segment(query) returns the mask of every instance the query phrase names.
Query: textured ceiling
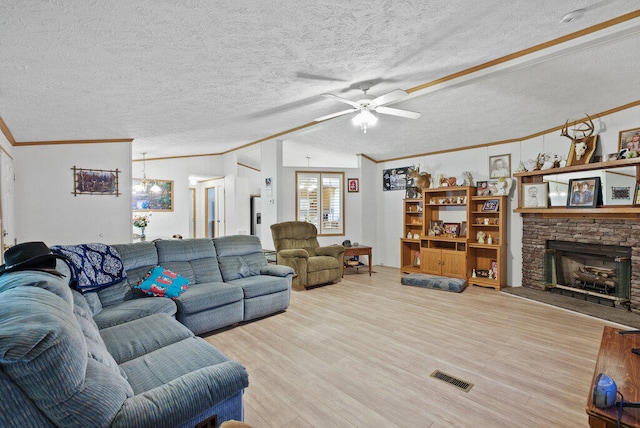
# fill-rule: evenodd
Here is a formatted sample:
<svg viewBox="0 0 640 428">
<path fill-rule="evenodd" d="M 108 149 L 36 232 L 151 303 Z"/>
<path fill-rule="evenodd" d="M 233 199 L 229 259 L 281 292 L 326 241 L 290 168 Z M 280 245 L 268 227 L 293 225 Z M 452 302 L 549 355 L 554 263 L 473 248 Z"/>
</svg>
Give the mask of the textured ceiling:
<svg viewBox="0 0 640 428">
<path fill-rule="evenodd" d="M 416 121 L 381 114 L 378 124 L 365 135 L 343 116 L 296 132 L 287 132 L 313 122 L 315 118 L 347 108 L 345 104 L 320 96 L 327 92 L 354 100 L 360 99 L 359 82 L 373 82 L 370 94 L 380 95 L 397 88 L 408 90 L 639 10 L 640 0 L 572 0 L 506 1 L 438 0 L 402 1 L 219 1 L 30 0 L 18 2 L 0 2 L 0 115 L 18 142 L 62 140 L 134 138 L 133 158 L 146 151 L 148 158 L 225 152 L 280 133 L 303 165 L 320 151 L 351 156 L 357 152 L 381 160 L 527 136 L 562 124 L 564 120 L 607 110 L 639 99 L 640 75 L 634 68 L 640 46 L 640 18 L 626 20 L 522 58 L 417 91 L 393 107 L 419 111 L 423 116 Z M 586 11 L 581 19 L 568 23 L 558 22 L 565 13 L 581 8 Z"/>
</svg>

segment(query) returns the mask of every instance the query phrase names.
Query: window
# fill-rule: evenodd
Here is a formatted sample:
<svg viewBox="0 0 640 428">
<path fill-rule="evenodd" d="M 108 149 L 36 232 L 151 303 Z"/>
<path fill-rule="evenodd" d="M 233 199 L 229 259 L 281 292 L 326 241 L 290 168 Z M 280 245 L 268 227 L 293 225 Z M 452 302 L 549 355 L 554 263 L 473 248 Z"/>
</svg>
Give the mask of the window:
<svg viewBox="0 0 640 428">
<path fill-rule="evenodd" d="M 316 172 L 296 172 L 297 191 L 296 196 L 296 220 L 313 223 L 317 227 L 319 235 L 344 235 L 344 214 L 343 210 L 344 200 L 343 184 L 344 180 L 344 173 Z"/>
</svg>

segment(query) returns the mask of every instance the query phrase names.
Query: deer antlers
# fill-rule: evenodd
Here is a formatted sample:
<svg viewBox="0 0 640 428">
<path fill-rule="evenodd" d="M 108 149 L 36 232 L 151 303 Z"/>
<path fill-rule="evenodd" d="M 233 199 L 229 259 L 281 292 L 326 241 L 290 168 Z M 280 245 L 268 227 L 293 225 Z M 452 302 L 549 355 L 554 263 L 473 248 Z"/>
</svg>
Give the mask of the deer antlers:
<svg viewBox="0 0 640 428">
<path fill-rule="evenodd" d="M 593 122 L 589 115 L 585 113 L 588 120 L 583 120 L 579 123 L 586 125 L 586 128 L 580 128 L 574 129 L 574 133 L 573 137 L 569 135 L 568 130 L 568 119 L 562 129 L 562 130 L 560 135 L 566 137 L 570 139 L 574 142 L 579 139 L 575 134 L 578 132 L 582 132 L 582 139 L 585 139 L 586 137 L 590 137 L 593 133 L 595 129 Z"/>
</svg>

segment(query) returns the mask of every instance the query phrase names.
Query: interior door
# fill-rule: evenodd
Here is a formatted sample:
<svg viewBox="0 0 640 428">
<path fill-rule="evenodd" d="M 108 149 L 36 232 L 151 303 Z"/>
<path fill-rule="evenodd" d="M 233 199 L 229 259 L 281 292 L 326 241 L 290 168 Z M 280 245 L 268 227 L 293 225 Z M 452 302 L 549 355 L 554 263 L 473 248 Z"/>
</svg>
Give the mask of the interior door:
<svg viewBox="0 0 640 428">
<path fill-rule="evenodd" d="M 225 212 L 226 214 L 225 205 L 225 189 L 224 185 L 217 185 L 216 188 L 216 202 L 217 200 L 216 209 L 216 236 L 226 236 L 226 227 Z"/>
<path fill-rule="evenodd" d="M 14 198 L 15 182 L 14 165 L 13 160 L 5 152 L 0 152 L 0 208 L 0 223 L 1 227 L 0 240 L 2 247 L 2 251 L 0 251 L 0 261 L 4 264 L 4 251 L 8 248 L 16 243 L 15 231 L 13 214 L 14 212 Z"/>
</svg>

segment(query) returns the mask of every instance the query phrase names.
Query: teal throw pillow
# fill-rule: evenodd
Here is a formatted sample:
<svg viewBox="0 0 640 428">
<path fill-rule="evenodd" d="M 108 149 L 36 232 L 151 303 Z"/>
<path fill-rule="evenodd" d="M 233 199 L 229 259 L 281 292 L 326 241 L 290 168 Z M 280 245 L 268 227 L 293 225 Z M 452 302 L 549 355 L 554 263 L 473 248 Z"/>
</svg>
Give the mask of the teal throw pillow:
<svg viewBox="0 0 640 428">
<path fill-rule="evenodd" d="M 188 279 L 160 266 L 156 266 L 148 273 L 142 281 L 138 283 L 135 287 L 152 296 L 161 297 L 167 297 L 175 300 L 179 296 L 188 289 L 189 283 Z"/>
</svg>

